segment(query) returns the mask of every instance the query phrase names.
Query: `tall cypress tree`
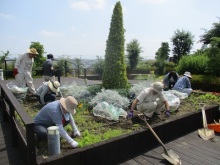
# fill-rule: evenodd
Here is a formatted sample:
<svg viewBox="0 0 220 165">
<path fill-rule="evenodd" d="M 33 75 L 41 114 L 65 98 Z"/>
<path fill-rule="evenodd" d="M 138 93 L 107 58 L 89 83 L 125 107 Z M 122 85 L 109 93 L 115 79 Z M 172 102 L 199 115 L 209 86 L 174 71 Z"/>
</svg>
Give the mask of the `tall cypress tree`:
<svg viewBox="0 0 220 165">
<path fill-rule="evenodd" d="M 113 13 L 111 20 L 110 30 L 107 42 L 106 43 L 105 59 L 104 72 L 103 70 L 102 84 L 105 89 L 115 89 L 126 88 L 128 84 L 128 82 L 126 70 L 126 65 L 124 51 L 124 42 L 125 44 L 124 33 L 125 31 L 123 25 L 123 17 L 121 3 L 117 2 L 114 8 Z"/>
</svg>

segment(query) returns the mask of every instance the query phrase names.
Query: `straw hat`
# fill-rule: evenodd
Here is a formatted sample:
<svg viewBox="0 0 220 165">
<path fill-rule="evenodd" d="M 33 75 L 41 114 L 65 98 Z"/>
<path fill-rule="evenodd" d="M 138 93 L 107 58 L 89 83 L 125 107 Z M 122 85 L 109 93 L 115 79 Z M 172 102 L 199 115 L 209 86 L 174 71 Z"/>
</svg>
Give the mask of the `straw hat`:
<svg viewBox="0 0 220 165">
<path fill-rule="evenodd" d="M 163 87 L 163 83 L 159 82 L 155 82 L 154 84 L 153 82 L 152 89 L 158 93 L 162 92 Z"/>
<path fill-rule="evenodd" d="M 60 102 L 63 108 L 69 112 L 74 115 L 76 113 L 76 109 L 78 104 L 77 100 L 72 96 L 68 96 L 67 98 L 62 98 L 61 97 Z"/>
<path fill-rule="evenodd" d="M 57 81 L 48 81 L 48 85 L 51 90 L 55 93 L 57 93 L 59 91 L 60 83 Z"/>
<path fill-rule="evenodd" d="M 27 50 L 29 51 L 27 53 L 38 55 L 38 53 L 36 49 L 35 48 L 31 48 Z"/>
<path fill-rule="evenodd" d="M 183 75 L 188 77 L 191 78 L 192 78 L 191 73 L 186 71 Z"/>
</svg>

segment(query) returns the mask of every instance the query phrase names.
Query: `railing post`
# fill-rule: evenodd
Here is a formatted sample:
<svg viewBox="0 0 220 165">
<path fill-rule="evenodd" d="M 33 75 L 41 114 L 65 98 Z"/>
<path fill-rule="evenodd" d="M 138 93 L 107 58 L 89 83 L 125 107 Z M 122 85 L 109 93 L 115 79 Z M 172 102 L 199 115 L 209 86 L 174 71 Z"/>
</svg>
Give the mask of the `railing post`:
<svg viewBox="0 0 220 165">
<path fill-rule="evenodd" d="M 65 61 L 65 77 L 67 77 L 67 61 Z"/>
<path fill-rule="evenodd" d="M 3 89 L 2 88 L 1 86 L 1 105 L 3 116 L 3 120 L 4 122 L 8 122 L 8 116 L 6 110 L 6 105 L 3 99 L 4 97 L 5 99 L 5 94 Z"/>
<path fill-rule="evenodd" d="M 27 124 L 26 127 L 26 133 L 27 149 L 27 162 L 28 160 L 27 164 L 29 165 L 33 165 L 36 164 L 36 156 L 35 143 L 34 128 L 34 123 L 30 123 L 32 124 Z"/>
<path fill-rule="evenodd" d="M 12 144 L 15 148 L 16 147 L 18 143 L 17 144 L 18 140 L 17 131 L 14 123 L 15 121 L 15 110 L 11 104 L 11 102 L 7 104 L 9 104 L 10 119 L 11 128 L 12 136 Z"/>
<path fill-rule="evenodd" d="M 86 68 L 84 68 L 84 79 L 86 79 L 86 76 L 87 72 Z"/>
<path fill-rule="evenodd" d="M 8 73 L 7 66 L 7 62 L 8 61 L 4 60 L 5 66 L 5 73 L 6 81 L 8 78 Z"/>
</svg>

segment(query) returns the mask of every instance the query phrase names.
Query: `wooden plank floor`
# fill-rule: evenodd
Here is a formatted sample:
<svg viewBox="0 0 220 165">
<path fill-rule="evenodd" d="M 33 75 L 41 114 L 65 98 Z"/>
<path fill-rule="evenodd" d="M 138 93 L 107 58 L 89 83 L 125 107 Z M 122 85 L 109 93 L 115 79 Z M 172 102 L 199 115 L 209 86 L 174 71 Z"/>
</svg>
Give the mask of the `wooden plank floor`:
<svg viewBox="0 0 220 165">
<path fill-rule="evenodd" d="M 11 129 L 10 131 L 9 123 L 3 122 L 1 108 L 0 109 L 0 165 L 24 165 L 24 163 L 21 159 L 21 156 L 17 148 L 13 147 L 12 144 Z"/>
<path fill-rule="evenodd" d="M 171 149 L 180 157 L 182 164 L 183 165 L 220 165 L 220 134 L 216 133 L 214 139 L 205 141 L 206 140 L 204 140 L 198 136 L 197 131 L 195 131 L 173 141 L 166 144 L 165 145 L 166 147 Z M 161 156 L 161 152 L 162 154 L 164 152 L 162 146 L 160 146 L 156 148 L 124 162 L 119 165 L 169 165 L 170 163 Z"/>
</svg>

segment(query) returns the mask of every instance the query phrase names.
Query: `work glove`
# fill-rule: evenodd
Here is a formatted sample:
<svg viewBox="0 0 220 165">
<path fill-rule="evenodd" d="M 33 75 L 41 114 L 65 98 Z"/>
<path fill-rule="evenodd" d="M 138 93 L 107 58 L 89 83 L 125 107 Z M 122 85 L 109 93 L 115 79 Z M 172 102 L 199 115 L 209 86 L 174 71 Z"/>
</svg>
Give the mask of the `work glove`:
<svg viewBox="0 0 220 165">
<path fill-rule="evenodd" d="M 73 135 L 75 136 L 73 137 L 79 136 L 77 137 L 81 136 L 81 134 L 78 130 L 76 131 L 75 131 Z"/>
<path fill-rule="evenodd" d="M 128 119 L 132 119 L 134 116 L 133 111 L 131 109 L 129 113 L 128 113 L 126 118 Z"/>
<path fill-rule="evenodd" d="M 18 72 L 17 68 L 14 68 L 13 70 L 13 74 L 15 77 L 18 73 Z"/>
<path fill-rule="evenodd" d="M 165 112 L 166 117 L 169 117 L 170 116 L 170 112 L 171 111 L 167 110 Z"/>
<path fill-rule="evenodd" d="M 77 142 L 73 140 L 70 144 L 73 148 L 79 147 L 78 146 L 78 142 Z"/>
</svg>

